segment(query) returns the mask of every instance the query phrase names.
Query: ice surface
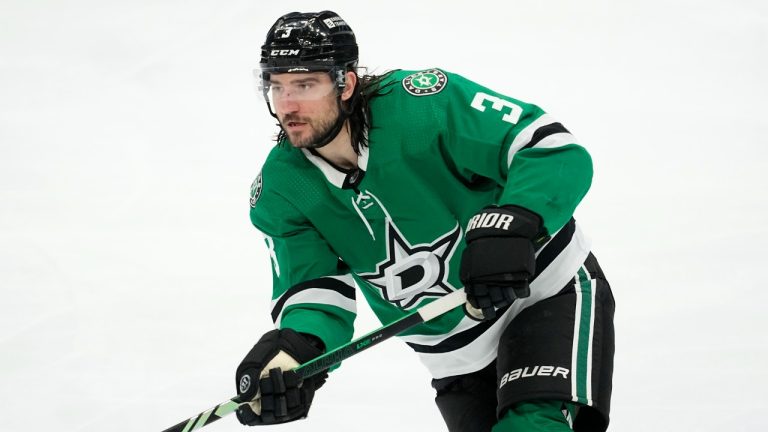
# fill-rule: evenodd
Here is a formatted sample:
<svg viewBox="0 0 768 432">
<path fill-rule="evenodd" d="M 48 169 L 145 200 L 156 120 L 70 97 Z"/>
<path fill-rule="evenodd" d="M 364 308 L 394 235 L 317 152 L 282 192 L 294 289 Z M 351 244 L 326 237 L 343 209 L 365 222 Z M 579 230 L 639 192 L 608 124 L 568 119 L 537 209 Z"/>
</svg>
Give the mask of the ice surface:
<svg viewBox="0 0 768 432">
<path fill-rule="evenodd" d="M 4 411 L 2 431 L 159 431 L 233 396 L 235 367 L 257 337 L 269 327 L 269 257 L 247 214 L 249 187 L 269 149 L 274 125 L 255 92 L 252 75 L 266 31 L 277 16 L 293 10 L 335 9 L 355 28 L 362 51 L 361 63 L 375 70 L 439 67 L 463 74 L 501 92 L 540 105 L 563 122 L 592 153 L 596 169 L 593 188 L 575 215 L 591 237 L 617 298 L 617 342 L 612 431 L 748 431 L 764 429 L 767 350 L 765 269 L 768 210 L 765 119 L 768 9 L 759 1 L 530 2 L 480 3 L 391 1 L 374 7 L 351 1 L 310 2 L 202 1 L 4 1 L 0 15 L 0 277 L 0 404 Z M 393 340 L 346 362 L 319 393 L 309 420 L 281 427 L 281 431 L 443 430 L 426 371 L 405 345 Z M 379 325 L 361 303 L 358 335 Z M 210 432 L 243 430 L 233 417 L 206 427 Z"/>
</svg>

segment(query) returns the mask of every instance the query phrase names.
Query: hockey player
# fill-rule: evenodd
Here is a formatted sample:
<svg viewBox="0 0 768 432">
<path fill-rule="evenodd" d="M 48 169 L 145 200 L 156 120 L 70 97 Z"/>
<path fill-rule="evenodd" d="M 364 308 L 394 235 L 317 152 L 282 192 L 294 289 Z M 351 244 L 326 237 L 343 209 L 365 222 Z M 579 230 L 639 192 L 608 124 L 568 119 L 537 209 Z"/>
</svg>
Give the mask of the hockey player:
<svg viewBox="0 0 768 432">
<path fill-rule="evenodd" d="M 592 158 L 563 125 L 535 105 L 516 100 L 452 73 L 436 68 L 419 71 L 397 70 L 377 76 L 357 74 L 358 48 L 351 27 L 333 11 L 290 13 L 279 18 L 268 33 L 261 52 L 260 76 L 269 111 L 279 122 L 277 141 L 250 190 L 251 221 L 265 236 L 273 270 L 272 318 L 277 328 L 264 334 L 236 369 L 238 392 L 244 401 L 236 415 L 244 425 L 282 423 L 306 417 L 316 391 L 325 383 L 327 373 L 300 381 L 290 369 L 352 339 L 357 286 L 382 323 L 392 322 L 410 311 L 458 289 L 465 289 L 469 303 L 399 336 L 416 351 L 432 375 L 438 407 L 450 431 L 604 431 L 608 425 L 614 350 L 613 295 L 587 240 L 571 215 L 591 185 Z"/>
</svg>

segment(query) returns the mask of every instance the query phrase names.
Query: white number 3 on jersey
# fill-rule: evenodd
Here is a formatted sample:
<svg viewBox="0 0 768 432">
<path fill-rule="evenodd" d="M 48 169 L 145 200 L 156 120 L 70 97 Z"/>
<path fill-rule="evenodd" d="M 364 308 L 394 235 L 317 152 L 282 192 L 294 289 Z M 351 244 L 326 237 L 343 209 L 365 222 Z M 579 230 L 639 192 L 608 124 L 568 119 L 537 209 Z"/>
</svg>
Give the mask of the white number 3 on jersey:
<svg viewBox="0 0 768 432">
<path fill-rule="evenodd" d="M 475 93 L 475 95 L 471 103 L 472 107 L 482 112 L 484 112 L 486 108 L 485 101 L 491 101 L 491 108 L 497 111 L 504 112 L 505 108 L 510 111 L 504 113 L 501 120 L 514 124 L 518 122 L 523 111 L 521 107 L 513 103 L 482 92 Z"/>
</svg>

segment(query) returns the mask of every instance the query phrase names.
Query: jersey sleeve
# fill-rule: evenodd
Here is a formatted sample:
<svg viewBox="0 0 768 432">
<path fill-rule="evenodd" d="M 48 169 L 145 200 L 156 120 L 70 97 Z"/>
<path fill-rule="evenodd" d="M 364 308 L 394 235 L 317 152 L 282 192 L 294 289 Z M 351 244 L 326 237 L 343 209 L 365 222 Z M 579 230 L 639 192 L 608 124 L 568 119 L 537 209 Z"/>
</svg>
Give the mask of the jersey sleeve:
<svg viewBox="0 0 768 432">
<path fill-rule="evenodd" d="M 503 205 L 514 204 L 535 212 L 541 216 L 548 233 L 554 233 L 566 224 L 589 189 L 593 172 L 590 154 L 561 123 L 538 107 L 495 92 L 455 74 L 449 74 L 443 100 L 445 117 L 443 144 L 457 172 L 469 183 L 481 178 L 490 179 L 503 188 L 496 204 Z"/>
<path fill-rule="evenodd" d="M 351 340 L 356 316 L 355 284 L 348 268 L 331 249 L 314 227 L 290 202 L 270 186 L 269 170 L 265 168 L 255 182 L 259 190 L 255 194 L 252 186 L 250 219 L 263 235 L 270 255 L 273 279 L 272 289 L 271 316 L 277 328 L 287 328 L 317 336 L 325 343 L 328 351 Z"/>
</svg>

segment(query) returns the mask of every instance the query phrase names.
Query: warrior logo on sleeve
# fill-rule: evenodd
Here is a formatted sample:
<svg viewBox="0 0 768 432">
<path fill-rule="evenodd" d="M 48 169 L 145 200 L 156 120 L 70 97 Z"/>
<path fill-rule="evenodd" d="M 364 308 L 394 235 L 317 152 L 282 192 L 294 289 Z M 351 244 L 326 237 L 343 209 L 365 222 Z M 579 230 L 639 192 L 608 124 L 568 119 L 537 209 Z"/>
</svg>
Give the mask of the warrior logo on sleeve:
<svg viewBox="0 0 768 432">
<path fill-rule="evenodd" d="M 417 305 L 422 298 L 429 297 L 441 297 L 456 290 L 448 281 L 448 263 L 455 250 L 461 234 L 461 229 L 458 223 L 454 229 L 435 240 L 430 244 L 412 246 L 392 223 L 388 221 L 387 226 L 387 259 L 377 264 L 376 272 L 358 275 L 370 284 L 380 289 L 385 299 L 403 309 L 408 309 Z"/>
</svg>

